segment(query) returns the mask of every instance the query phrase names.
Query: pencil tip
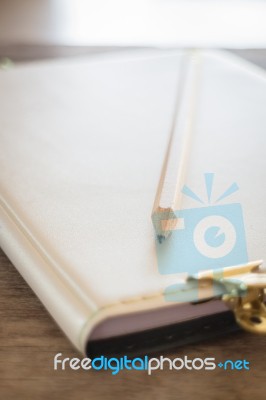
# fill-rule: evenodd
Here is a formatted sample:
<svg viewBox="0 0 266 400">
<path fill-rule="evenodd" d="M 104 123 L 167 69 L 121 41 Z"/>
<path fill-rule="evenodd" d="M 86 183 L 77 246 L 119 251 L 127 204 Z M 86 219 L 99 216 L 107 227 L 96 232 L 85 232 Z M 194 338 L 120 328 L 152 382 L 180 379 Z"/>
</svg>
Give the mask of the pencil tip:
<svg viewBox="0 0 266 400">
<path fill-rule="evenodd" d="M 157 238 L 160 244 L 167 238 L 163 235 L 157 235 Z"/>
</svg>

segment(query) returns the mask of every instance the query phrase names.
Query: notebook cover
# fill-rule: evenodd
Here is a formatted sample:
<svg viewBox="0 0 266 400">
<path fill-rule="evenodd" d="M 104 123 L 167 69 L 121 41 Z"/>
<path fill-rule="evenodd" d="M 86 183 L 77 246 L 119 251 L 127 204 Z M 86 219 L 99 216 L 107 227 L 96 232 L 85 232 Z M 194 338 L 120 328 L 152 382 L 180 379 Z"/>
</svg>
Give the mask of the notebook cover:
<svg viewBox="0 0 266 400">
<path fill-rule="evenodd" d="M 111 316 L 168 307 L 164 294 L 166 287 L 184 279 L 186 275 L 177 273 L 161 274 L 158 262 L 155 239 L 151 219 L 151 211 L 170 131 L 182 55 L 176 51 L 144 51 L 124 55 L 98 56 L 93 59 L 65 60 L 21 65 L 0 73 L 0 99 L 1 105 L 0 128 L 0 242 L 3 249 L 75 346 L 84 353 L 89 335 L 98 323 Z M 235 180 L 241 189 L 240 199 L 243 209 L 249 260 L 262 259 L 265 251 L 265 160 L 264 156 L 266 119 L 264 108 L 266 100 L 265 74 L 262 70 L 225 52 L 205 51 L 201 90 L 195 136 L 191 150 L 187 182 L 199 195 L 203 196 L 203 177 L 206 172 L 215 172 L 217 177 L 216 198 Z M 184 208 L 195 208 L 195 202 L 187 197 L 183 204 Z"/>
</svg>

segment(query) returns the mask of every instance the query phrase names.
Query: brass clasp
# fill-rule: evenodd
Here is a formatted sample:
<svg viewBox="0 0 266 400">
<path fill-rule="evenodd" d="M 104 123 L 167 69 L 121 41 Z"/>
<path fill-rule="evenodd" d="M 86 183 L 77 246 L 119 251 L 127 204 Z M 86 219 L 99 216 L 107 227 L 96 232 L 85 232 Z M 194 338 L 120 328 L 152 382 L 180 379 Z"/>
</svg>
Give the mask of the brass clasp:
<svg viewBox="0 0 266 400">
<path fill-rule="evenodd" d="M 234 312 L 236 320 L 242 328 L 250 332 L 260 334 L 266 334 L 266 308 L 265 303 L 266 273 L 261 268 L 262 260 L 260 260 L 243 265 L 225 268 L 219 271 L 207 271 L 200 274 L 197 279 L 201 282 L 216 284 L 223 286 L 225 290 L 222 299 L 229 307 Z"/>
</svg>

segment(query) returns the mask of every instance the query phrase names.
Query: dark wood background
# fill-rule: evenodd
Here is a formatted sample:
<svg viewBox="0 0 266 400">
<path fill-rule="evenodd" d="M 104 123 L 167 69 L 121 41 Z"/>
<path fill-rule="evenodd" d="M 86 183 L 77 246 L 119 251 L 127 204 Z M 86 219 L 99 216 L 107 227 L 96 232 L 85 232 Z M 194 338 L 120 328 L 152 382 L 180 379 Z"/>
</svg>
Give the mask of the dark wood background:
<svg viewBox="0 0 266 400">
<path fill-rule="evenodd" d="M 233 359 L 247 359 L 250 363 L 250 371 L 225 371 L 218 368 L 213 371 L 172 371 L 164 370 L 155 372 L 149 377 L 145 371 L 123 371 L 113 377 L 110 372 L 74 371 L 75 370 L 53 371 L 53 358 L 56 353 L 61 352 L 66 357 L 80 357 L 48 314 L 38 299 L 24 281 L 4 253 L 0 249 L 0 400 L 58 399 L 73 399 L 77 400 L 90 399 L 145 399 L 149 400 L 166 399 L 180 399 L 247 400 L 251 399 L 262 400 L 266 399 L 266 336 L 255 336 L 244 332 L 240 332 L 192 345 L 185 346 L 167 355 L 171 358 L 188 356 L 192 357 L 214 357 L 218 360 Z M 31 60 L 94 54 L 98 52 L 115 50 L 112 48 L 102 48 L 59 46 L 5 45 L 0 46 L 0 58 L 9 57 L 15 62 Z M 266 50 L 240 50 L 234 52 L 266 68 Z"/>
</svg>

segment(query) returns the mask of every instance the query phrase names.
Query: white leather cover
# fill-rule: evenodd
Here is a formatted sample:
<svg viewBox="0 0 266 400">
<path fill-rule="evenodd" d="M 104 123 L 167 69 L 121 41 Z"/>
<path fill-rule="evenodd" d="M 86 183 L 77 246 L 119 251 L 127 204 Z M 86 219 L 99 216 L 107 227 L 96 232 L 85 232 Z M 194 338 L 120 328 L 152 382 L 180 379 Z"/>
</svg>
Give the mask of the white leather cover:
<svg viewBox="0 0 266 400">
<path fill-rule="evenodd" d="M 98 56 L 93 59 L 64 60 L 21 65 L 10 70 L 0 72 L 0 229 L 0 242 L 3 249 L 73 343 L 82 351 L 93 327 L 107 317 L 144 310 L 155 310 L 159 307 L 167 307 L 163 295 L 165 287 L 183 277 L 161 275 L 158 270 L 151 211 L 169 135 L 180 67 L 181 52 L 146 51 L 114 56 Z M 188 184 L 201 194 L 203 184 L 198 179 L 204 172 L 214 171 L 219 178 L 217 191 L 221 192 L 235 179 L 241 188 L 240 200 L 245 210 L 245 222 L 250 260 L 263 258 L 265 254 L 265 195 L 266 83 L 264 72 L 248 63 L 222 52 L 205 52 L 202 85 L 196 139 L 191 149 Z M 184 207 L 196 206 L 186 200 Z"/>
</svg>

